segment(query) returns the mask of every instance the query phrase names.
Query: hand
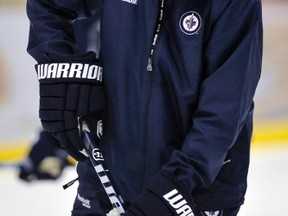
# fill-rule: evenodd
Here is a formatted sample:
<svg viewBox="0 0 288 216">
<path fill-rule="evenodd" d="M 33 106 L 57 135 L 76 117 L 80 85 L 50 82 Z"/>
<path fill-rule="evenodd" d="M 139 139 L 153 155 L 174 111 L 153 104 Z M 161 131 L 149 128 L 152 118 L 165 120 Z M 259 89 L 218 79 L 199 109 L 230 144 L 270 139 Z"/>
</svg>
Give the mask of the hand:
<svg viewBox="0 0 288 216">
<path fill-rule="evenodd" d="M 99 63 L 94 52 L 88 52 L 88 53 L 81 55 L 64 56 L 56 53 L 50 53 L 45 56 L 48 63 L 45 63 L 36 65 L 36 69 L 40 85 L 40 110 L 39 114 L 43 128 L 55 135 L 60 142 L 60 145 L 73 157 L 77 160 L 82 161 L 87 158 L 80 152 L 83 148 L 78 127 L 78 117 L 87 115 L 94 112 L 103 111 L 105 106 L 103 86 L 102 85 L 102 68 Z"/>
<path fill-rule="evenodd" d="M 32 146 L 26 159 L 19 166 L 20 170 L 19 171 L 19 179 L 29 182 L 33 180 L 47 180 L 49 179 L 54 180 L 61 176 L 62 172 L 66 166 L 72 164 L 68 162 L 68 156 L 66 152 L 59 146 L 59 142 L 48 132 L 42 131 L 40 134 L 39 140 Z"/>
<path fill-rule="evenodd" d="M 165 172 L 161 172 L 153 178 L 148 187 L 128 209 L 126 213 L 122 216 L 157 216 L 161 215 L 170 216 L 177 216 L 181 215 L 190 216 L 194 216 L 192 209 L 194 208 L 194 204 L 190 193 L 187 191 L 190 191 L 179 186 L 170 174 Z"/>
</svg>

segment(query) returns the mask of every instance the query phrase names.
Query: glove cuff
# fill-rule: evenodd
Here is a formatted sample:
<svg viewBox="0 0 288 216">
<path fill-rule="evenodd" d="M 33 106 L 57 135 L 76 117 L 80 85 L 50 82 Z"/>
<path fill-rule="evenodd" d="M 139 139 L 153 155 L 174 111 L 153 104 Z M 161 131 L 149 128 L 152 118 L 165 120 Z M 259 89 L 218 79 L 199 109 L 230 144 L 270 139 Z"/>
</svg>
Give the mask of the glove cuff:
<svg viewBox="0 0 288 216">
<path fill-rule="evenodd" d="M 154 177 L 149 184 L 147 190 L 149 191 L 162 200 L 170 210 L 172 213 L 173 211 L 175 215 L 181 215 L 194 216 L 193 211 L 195 205 L 193 200 L 189 189 L 186 189 L 179 185 L 173 177 L 172 175 L 167 172 L 163 171 L 161 171 L 155 176 Z"/>
</svg>

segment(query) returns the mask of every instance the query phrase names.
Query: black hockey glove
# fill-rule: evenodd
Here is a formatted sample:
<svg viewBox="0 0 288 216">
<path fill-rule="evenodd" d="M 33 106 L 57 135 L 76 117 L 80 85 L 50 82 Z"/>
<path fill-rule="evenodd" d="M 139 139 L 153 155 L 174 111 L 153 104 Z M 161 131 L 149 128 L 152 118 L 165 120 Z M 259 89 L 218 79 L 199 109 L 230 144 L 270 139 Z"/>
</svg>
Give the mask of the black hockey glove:
<svg viewBox="0 0 288 216">
<path fill-rule="evenodd" d="M 153 178 L 148 187 L 136 200 L 128 209 L 126 213 L 123 214 L 123 216 L 171 216 L 178 216 L 182 215 L 189 216 L 194 216 L 193 212 L 194 204 L 192 197 L 188 190 L 180 186 L 176 182 L 170 174 L 162 171 L 157 175 Z"/>
<path fill-rule="evenodd" d="M 68 155 L 65 150 L 60 147 L 57 139 L 48 132 L 42 131 L 40 134 L 39 138 L 32 146 L 25 160 L 19 165 L 20 169 L 18 174 L 20 179 L 29 182 L 35 180 L 54 180 L 61 176 L 62 172 L 66 166 L 73 164 L 68 161 Z"/>
<path fill-rule="evenodd" d="M 55 53 L 50 53 L 44 57 L 46 58 L 44 63 L 36 65 L 36 69 L 40 85 L 40 109 L 39 114 L 43 128 L 55 135 L 60 142 L 61 146 L 73 157 L 77 160 L 83 161 L 87 158 L 79 151 L 83 149 L 78 128 L 78 117 L 87 115 L 94 112 L 103 111 L 105 106 L 103 86 L 102 85 L 102 68 L 99 63 L 94 52 L 89 52 L 82 55 L 75 55 L 65 56 Z"/>
</svg>

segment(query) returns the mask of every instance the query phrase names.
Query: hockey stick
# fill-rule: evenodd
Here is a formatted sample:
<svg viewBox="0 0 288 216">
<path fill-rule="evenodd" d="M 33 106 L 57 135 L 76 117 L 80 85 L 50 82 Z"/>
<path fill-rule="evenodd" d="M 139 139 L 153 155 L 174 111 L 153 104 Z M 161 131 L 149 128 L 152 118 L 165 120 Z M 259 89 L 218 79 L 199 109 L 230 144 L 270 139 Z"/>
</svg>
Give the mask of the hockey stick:
<svg viewBox="0 0 288 216">
<path fill-rule="evenodd" d="M 120 215 L 121 213 L 125 213 L 124 207 L 125 203 L 121 196 L 120 196 L 118 192 L 116 192 L 116 188 L 112 183 L 112 179 L 110 175 L 104 160 L 103 154 L 102 154 L 98 145 L 95 141 L 92 134 L 86 121 L 82 118 L 80 121 L 81 129 L 83 137 L 83 141 L 85 150 L 88 155 L 97 175 L 110 201 L 113 207 L 112 213 L 106 214 L 109 215 L 113 215 L 115 214 Z M 102 132 L 98 130 L 98 126 L 102 124 L 101 120 L 99 120 L 97 126 L 97 136 L 100 138 L 99 132 L 100 133 Z"/>
</svg>

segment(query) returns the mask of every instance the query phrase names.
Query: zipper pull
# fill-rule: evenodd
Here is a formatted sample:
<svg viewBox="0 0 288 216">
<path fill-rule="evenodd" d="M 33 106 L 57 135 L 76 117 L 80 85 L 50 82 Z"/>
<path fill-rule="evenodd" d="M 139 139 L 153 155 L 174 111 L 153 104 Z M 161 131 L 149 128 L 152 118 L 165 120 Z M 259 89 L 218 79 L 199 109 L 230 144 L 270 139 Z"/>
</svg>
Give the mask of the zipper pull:
<svg viewBox="0 0 288 216">
<path fill-rule="evenodd" d="M 147 71 L 150 72 L 153 70 L 152 63 L 152 59 L 150 56 L 148 60 Z"/>
</svg>

